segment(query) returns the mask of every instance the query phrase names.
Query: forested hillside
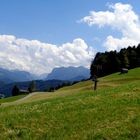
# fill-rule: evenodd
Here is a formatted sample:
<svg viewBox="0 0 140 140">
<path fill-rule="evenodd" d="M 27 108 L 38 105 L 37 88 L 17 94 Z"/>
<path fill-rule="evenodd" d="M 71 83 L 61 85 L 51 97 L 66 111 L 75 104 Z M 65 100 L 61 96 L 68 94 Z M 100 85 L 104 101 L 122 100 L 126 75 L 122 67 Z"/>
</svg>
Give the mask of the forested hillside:
<svg viewBox="0 0 140 140">
<path fill-rule="evenodd" d="M 126 68 L 130 69 L 138 67 L 140 67 L 140 44 L 136 47 L 137 46 L 130 47 L 130 46 L 126 49 L 127 48 L 121 49 L 118 53 L 117 51 L 113 51 L 102 53 L 97 53 L 94 59 L 91 64 L 90 73 L 91 71 L 91 76 L 93 77 L 95 73 L 99 77 L 103 76 L 120 71 L 121 68 Z"/>
</svg>

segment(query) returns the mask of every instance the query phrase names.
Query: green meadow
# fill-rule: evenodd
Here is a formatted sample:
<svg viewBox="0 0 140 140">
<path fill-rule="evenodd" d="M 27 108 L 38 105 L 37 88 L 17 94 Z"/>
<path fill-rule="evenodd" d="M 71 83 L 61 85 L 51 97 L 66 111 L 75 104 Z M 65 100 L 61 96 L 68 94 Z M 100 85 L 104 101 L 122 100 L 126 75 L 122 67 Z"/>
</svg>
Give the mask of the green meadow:
<svg viewBox="0 0 140 140">
<path fill-rule="evenodd" d="M 19 95 L 17 96 L 6 98 L 0 99 L 0 104 L 10 102 L 17 101 L 15 100 L 21 99 L 27 95 Z"/>
<path fill-rule="evenodd" d="M 54 92 L 45 93 L 34 93 L 25 97 L 20 97 L 12 97 L 5 99 L 0 99 L 0 140 L 140 140 L 140 67 L 135 69 L 131 70 L 126 74 L 122 74 L 116 73 L 99 79 L 97 90 L 93 92 L 93 81 L 88 81 L 80 82 L 74 85 L 62 88 Z"/>
</svg>

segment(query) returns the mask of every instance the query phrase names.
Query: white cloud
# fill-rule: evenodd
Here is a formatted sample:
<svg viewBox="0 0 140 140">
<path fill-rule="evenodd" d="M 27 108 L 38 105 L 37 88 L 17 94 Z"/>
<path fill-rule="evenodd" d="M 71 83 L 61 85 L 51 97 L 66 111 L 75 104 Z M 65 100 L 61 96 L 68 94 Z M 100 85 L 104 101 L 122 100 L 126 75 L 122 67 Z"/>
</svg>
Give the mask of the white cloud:
<svg viewBox="0 0 140 140">
<path fill-rule="evenodd" d="M 121 48 L 126 47 L 130 45 L 137 45 L 140 41 L 140 23 L 139 16 L 133 11 L 133 7 L 129 4 L 116 3 L 116 4 L 109 5 L 109 10 L 107 11 L 98 11 L 100 12 L 91 11 L 89 16 L 84 17 L 81 21 L 86 23 L 90 26 L 97 25 L 100 27 L 108 26 L 120 32 L 121 32 L 122 36 L 121 38 L 116 38 L 112 36 L 111 35 L 107 37 L 105 42 L 104 42 L 103 46 L 107 48 L 107 50 L 118 50 Z"/>
<path fill-rule="evenodd" d="M 105 47 L 109 50 L 120 50 L 121 48 L 125 48 L 129 46 L 137 45 L 139 42 L 133 39 L 125 37 L 120 38 L 122 39 L 115 38 L 111 36 L 108 36 L 106 40 L 103 45 Z"/>
<path fill-rule="evenodd" d="M 37 40 L 18 39 L 14 36 L 10 35 L 0 35 L 0 67 L 2 67 L 8 69 L 15 69 L 27 71 L 36 74 L 41 74 L 50 72 L 54 67 L 58 67 L 65 66 L 65 67 L 70 66 L 85 66 L 85 67 L 90 65 L 90 62 L 94 55 L 94 51 L 81 39 L 80 38 L 76 39 L 71 43 L 67 43 L 60 45 L 62 46 L 58 46 L 51 44 L 43 43 Z"/>
</svg>

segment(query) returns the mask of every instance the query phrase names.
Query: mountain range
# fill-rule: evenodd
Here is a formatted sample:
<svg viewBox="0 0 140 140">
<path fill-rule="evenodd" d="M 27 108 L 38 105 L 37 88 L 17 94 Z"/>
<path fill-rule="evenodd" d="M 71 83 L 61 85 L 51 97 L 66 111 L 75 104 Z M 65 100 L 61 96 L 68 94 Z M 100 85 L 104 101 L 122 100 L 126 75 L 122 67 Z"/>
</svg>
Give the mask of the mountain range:
<svg viewBox="0 0 140 140">
<path fill-rule="evenodd" d="M 90 76 L 90 70 L 84 67 L 80 66 L 81 67 L 66 67 L 54 68 L 50 74 L 49 73 L 46 79 L 47 80 L 55 79 L 60 80 L 75 81 L 79 81 L 84 79 L 88 79 Z"/>
<path fill-rule="evenodd" d="M 0 94 L 4 94 L 6 96 L 11 96 L 11 92 L 14 85 L 16 85 L 21 89 L 28 89 L 29 85 L 33 79 L 34 80 L 35 80 L 38 92 L 39 91 L 43 91 L 48 89 L 49 88 L 54 87 L 54 88 L 65 83 L 70 83 L 76 81 L 85 80 L 83 79 L 87 79 L 91 76 L 90 75 L 89 69 L 85 68 L 81 66 L 82 67 L 68 67 L 54 68 L 50 74 L 46 77 L 46 74 L 40 76 L 40 77 L 29 73 L 29 72 L 14 70 L 8 70 L 1 68 L 0 69 Z M 38 80 L 41 79 L 43 80 Z M 44 78 L 45 76 L 46 78 Z"/>
<path fill-rule="evenodd" d="M 0 86 L 2 86 L 2 85 L 11 83 L 16 82 L 30 81 L 35 79 L 35 76 L 27 72 L 23 71 L 13 70 L 9 70 L 1 68 L 0 69 Z"/>
<path fill-rule="evenodd" d="M 39 80 L 37 79 L 42 80 L 42 79 L 45 80 L 50 80 L 55 79 L 55 80 L 78 81 L 80 80 L 89 78 L 90 74 L 89 69 L 88 69 L 84 67 L 80 66 L 81 67 L 66 67 L 54 68 L 51 73 L 47 75 L 48 74 L 44 74 L 40 76 L 37 76 L 25 71 L 13 70 L 9 70 L 1 68 L 0 69 L 0 86 L 2 85 L 11 83 L 16 82 L 21 82 L 35 80 Z"/>
</svg>

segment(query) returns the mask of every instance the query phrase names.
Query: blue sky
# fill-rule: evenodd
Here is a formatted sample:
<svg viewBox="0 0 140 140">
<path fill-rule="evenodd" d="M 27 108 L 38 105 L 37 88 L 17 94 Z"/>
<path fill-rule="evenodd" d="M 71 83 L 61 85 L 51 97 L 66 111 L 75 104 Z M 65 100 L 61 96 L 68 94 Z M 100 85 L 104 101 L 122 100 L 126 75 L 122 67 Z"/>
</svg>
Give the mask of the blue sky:
<svg viewBox="0 0 140 140">
<path fill-rule="evenodd" d="M 73 40 L 73 39 L 78 37 L 83 38 L 91 47 L 92 45 L 100 50 L 104 49 L 100 47 L 99 49 L 100 45 L 97 47 L 93 44 L 98 42 L 94 42 L 94 37 L 99 37 L 104 39 L 104 36 L 109 33 L 105 33 L 109 30 L 104 28 L 105 29 L 100 30 L 95 26 L 91 28 L 90 28 L 84 24 L 78 24 L 76 21 L 87 15 L 90 11 L 94 10 L 97 11 L 101 10 L 105 10 L 107 9 L 106 4 L 109 3 L 114 3 L 119 2 L 128 3 L 132 5 L 135 10 L 137 14 L 140 14 L 140 10 L 138 9 L 140 4 L 140 0 L 123 0 L 119 1 L 115 0 L 0 0 L 0 20 L 1 18 L 0 27 L 0 34 L 6 34 L 15 35 L 15 36 L 20 38 L 35 39 L 45 42 L 56 44 L 60 44 Z M 113 33 L 114 32 L 110 31 L 109 32 L 113 34 Z"/>
<path fill-rule="evenodd" d="M 0 0 L 0 35 L 12 35 L 17 39 L 36 40 L 46 43 L 54 45 L 58 47 L 63 46 L 63 44 L 69 43 L 73 44 L 73 41 L 78 38 L 82 39 L 86 44 L 88 48 L 95 50 L 95 52 L 100 51 L 104 51 L 112 49 L 119 49 L 119 45 L 114 46 L 110 46 L 109 42 L 112 42 L 111 37 L 107 39 L 108 36 L 119 39 L 123 37 L 127 37 L 127 39 L 132 40 L 132 37 L 126 36 L 127 29 L 123 31 L 123 26 L 120 30 L 118 27 L 119 25 L 114 26 L 111 24 L 105 23 L 102 28 L 100 25 L 101 23 L 94 22 L 90 27 L 87 20 L 80 21 L 85 17 L 90 16 L 89 12 L 92 11 L 98 12 L 101 11 L 108 11 L 112 12 L 114 9 L 110 9 L 108 5 L 119 3 L 124 4 L 129 4 L 134 8 L 129 11 L 133 11 L 139 18 L 140 12 L 139 8 L 140 2 L 139 0 L 123 0 L 119 1 L 115 0 L 60 0 Z M 6 66 L 2 65 L 0 67 L 9 67 L 9 65 L 18 63 L 15 69 L 20 69 L 30 71 L 31 69 L 26 66 L 28 68 L 21 67 L 18 65 L 22 65 L 23 62 L 16 62 L 12 55 L 6 63 L 10 64 Z M 51 66 L 50 70 L 56 66 L 61 66 L 57 63 L 55 66 Z M 109 47 L 111 48 L 105 46 L 105 42 Z M 128 44 L 125 39 L 125 44 Z M 137 43 L 136 39 L 133 41 Z M 1 43 L 0 45 L 1 49 L 2 47 Z M 74 66 L 78 66 L 76 63 Z M 121 22 L 119 20 L 118 24 Z M 83 65 L 85 64 L 80 64 Z"/>
</svg>

